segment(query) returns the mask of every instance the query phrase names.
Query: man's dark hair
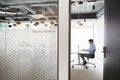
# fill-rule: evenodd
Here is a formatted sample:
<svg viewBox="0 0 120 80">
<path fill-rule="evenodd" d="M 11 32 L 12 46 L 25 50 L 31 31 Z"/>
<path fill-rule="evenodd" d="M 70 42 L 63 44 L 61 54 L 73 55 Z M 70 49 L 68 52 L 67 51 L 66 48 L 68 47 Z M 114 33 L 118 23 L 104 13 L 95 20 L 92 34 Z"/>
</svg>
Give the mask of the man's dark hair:
<svg viewBox="0 0 120 80">
<path fill-rule="evenodd" d="M 93 39 L 89 39 L 89 42 L 94 42 Z"/>
</svg>

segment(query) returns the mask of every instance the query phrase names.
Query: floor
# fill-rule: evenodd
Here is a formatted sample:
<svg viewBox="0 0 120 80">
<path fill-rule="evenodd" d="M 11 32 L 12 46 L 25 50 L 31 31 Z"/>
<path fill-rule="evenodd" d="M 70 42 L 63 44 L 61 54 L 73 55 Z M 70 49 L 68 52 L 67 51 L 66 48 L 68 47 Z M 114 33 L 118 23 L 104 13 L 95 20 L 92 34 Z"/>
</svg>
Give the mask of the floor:
<svg viewBox="0 0 120 80">
<path fill-rule="evenodd" d="M 98 58 L 97 57 L 93 60 L 89 60 L 92 62 L 95 62 L 96 66 L 96 67 L 95 69 L 93 65 L 88 65 L 88 69 L 87 70 L 84 66 L 76 65 L 73 67 L 75 68 L 72 68 L 72 64 L 75 64 L 77 62 L 72 62 L 71 67 L 71 80 L 103 80 L 103 61 L 102 61 Z"/>
</svg>

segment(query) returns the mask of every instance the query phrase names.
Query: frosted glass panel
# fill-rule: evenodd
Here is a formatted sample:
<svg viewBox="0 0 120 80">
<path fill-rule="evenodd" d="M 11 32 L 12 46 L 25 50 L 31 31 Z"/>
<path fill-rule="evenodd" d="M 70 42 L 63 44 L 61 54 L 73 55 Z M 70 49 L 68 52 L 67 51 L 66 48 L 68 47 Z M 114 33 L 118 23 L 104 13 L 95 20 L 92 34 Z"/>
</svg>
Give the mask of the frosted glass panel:
<svg viewBox="0 0 120 80">
<path fill-rule="evenodd" d="M 50 29 L 38 29 L 36 33 L 35 30 L 29 29 L 25 29 L 21 30 L 17 29 L 8 29 L 7 32 L 7 36 L 5 36 L 5 32 L 4 31 L 0 31 L 0 44 L 1 42 L 0 49 L 0 69 L 1 73 L 0 75 L 1 80 L 5 80 L 6 76 L 8 79 L 6 80 L 19 80 L 17 79 L 24 80 L 57 80 L 57 28 L 52 29 L 48 28 Z"/>
<path fill-rule="evenodd" d="M 5 24 L 4 22 L 0 22 L 0 80 L 6 80 L 7 68 L 7 55 L 6 52 L 7 54 L 6 49 L 7 51 L 6 42 L 6 37 Z"/>
<path fill-rule="evenodd" d="M 0 80 L 57 80 L 57 69 L 58 63 L 57 59 L 58 55 L 57 50 L 57 35 L 58 31 L 57 11 L 58 11 L 57 4 L 57 0 L 47 1 L 49 0 L 9 0 L 3 1 L 5 0 L 0 0 L 0 5 L 4 5 L 2 6 L 0 6 L 1 10 L 0 11 Z M 6 5 L 7 3 L 7 7 Z"/>
</svg>

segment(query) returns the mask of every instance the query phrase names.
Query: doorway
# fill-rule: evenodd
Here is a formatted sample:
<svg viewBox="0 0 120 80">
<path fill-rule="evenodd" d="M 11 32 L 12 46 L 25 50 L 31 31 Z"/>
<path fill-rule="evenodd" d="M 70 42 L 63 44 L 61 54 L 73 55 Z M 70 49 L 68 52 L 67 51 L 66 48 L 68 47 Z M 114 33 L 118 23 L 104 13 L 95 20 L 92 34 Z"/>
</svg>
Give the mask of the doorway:
<svg viewBox="0 0 120 80">
<path fill-rule="evenodd" d="M 103 51 L 104 43 L 104 0 L 86 0 L 88 1 L 82 0 L 81 1 L 75 0 L 71 0 L 71 27 L 70 31 L 71 37 L 71 49 L 70 54 L 71 52 L 70 59 L 70 78 L 72 80 L 103 80 L 103 64 L 104 56 L 102 52 Z M 96 46 L 95 56 L 94 58 L 89 60 L 89 62 L 91 62 L 95 64 L 95 66 L 90 64 L 82 65 L 83 61 L 79 54 L 82 49 L 88 49 L 89 45 L 88 41 L 89 39 L 93 39 Z M 87 58 L 85 58 L 86 60 L 87 62 Z M 86 67 L 87 65 L 87 69 Z"/>
</svg>

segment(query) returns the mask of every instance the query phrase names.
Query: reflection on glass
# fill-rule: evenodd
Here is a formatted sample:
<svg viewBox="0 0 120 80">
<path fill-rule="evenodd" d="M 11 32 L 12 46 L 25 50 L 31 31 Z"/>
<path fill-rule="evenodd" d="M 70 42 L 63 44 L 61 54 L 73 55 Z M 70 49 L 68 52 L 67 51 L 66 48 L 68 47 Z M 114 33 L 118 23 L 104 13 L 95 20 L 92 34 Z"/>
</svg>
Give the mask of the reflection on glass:
<svg viewBox="0 0 120 80">
<path fill-rule="evenodd" d="M 104 0 L 71 0 L 71 64 L 71 73 L 70 79 L 73 80 L 103 80 L 103 53 L 101 51 L 103 50 L 104 44 Z M 87 49 L 93 49 L 93 48 L 92 44 L 93 46 L 94 43 L 96 47 L 92 52 L 91 52 Z M 93 43 L 89 42 L 89 39 L 92 39 L 93 41 Z M 94 55 L 90 57 L 90 53 L 95 53 L 94 54 Z M 84 57 L 86 58 L 83 58 Z"/>
<path fill-rule="evenodd" d="M 0 0 L 0 80 L 57 80 L 57 34 L 58 24 L 58 9 L 57 5 L 58 1 L 56 0 Z"/>
</svg>

